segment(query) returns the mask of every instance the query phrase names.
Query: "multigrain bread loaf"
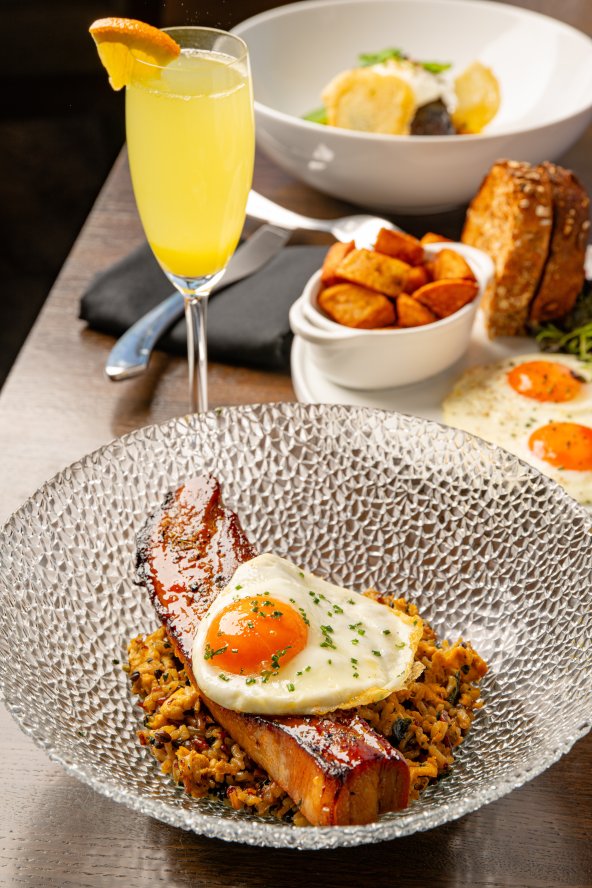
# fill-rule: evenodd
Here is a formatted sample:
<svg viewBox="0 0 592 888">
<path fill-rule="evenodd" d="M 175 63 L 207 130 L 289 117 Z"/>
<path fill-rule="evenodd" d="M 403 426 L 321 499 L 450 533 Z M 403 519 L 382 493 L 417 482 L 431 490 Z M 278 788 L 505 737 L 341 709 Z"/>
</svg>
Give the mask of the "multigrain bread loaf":
<svg viewBox="0 0 592 888">
<path fill-rule="evenodd" d="M 552 189 L 549 174 L 544 167 L 534 168 L 527 163 L 503 160 L 492 166 L 468 209 L 461 240 L 486 252 L 491 256 L 495 267 L 495 280 L 484 295 L 483 305 L 488 333 L 492 337 L 503 335 L 519 335 L 524 333 L 529 316 L 529 308 L 537 290 L 550 244 L 552 220 Z"/>
<path fill-rule="evenodd" d="M 590 200 L 585 190 L 572 172 L 549 162 L 540 165 L 545 168 L 551 180 L 553 201 L 553 224 L 548 254 L 539 286 L 530 307 L 529 318 L 534 324 L 561 317 L 572 309 L 584 282 L 584 263 L 590 223 Z"/>
<path fill-rule="evenodd" d="M 487 330 L 490 336 L 525 334 L 528 323 L 537 323 L 561 317 L 571 310 L 584 282 L 584 262 L 589 226 L 590 201 L 584 189 L 572 172 L 547 162 L 534 167 L 527 163 L 503 160 L 493 165 L 469 207 L 461 240 L 489 253 L 494 262 L 496 277 L 485 296 L 483 305 Z"/>
</svg>

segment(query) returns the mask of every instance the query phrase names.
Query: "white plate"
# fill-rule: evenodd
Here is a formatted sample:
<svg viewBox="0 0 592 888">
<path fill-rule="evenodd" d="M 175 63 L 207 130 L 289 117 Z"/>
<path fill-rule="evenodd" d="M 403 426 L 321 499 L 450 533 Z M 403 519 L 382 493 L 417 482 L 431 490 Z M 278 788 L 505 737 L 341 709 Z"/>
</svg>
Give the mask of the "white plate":
<svg viewBox="0 0 592 888">
<path fill-rule="evenodd" d="M 310 355 L 310 346 L 297 335 L 294 339 L 291 355 L 292 381 L 298 400 L 303 403 L 324 403 L 374 407 L 403 413 L 442 422 L 441 402 L 451 389 L 456 379 L 469 367 L 536 351 L 538 346 L 532 338 L 520 337 L 489 340 L 484 328 L 483 315 L 479 312 L 471 337 L 469 348 L 461 360 L 442 373 L 425 381 L 411 385 L 389 389 L 368 391 L 359 391 L 343 387 L 327 379 L 316 366 Z"/>
</svg>

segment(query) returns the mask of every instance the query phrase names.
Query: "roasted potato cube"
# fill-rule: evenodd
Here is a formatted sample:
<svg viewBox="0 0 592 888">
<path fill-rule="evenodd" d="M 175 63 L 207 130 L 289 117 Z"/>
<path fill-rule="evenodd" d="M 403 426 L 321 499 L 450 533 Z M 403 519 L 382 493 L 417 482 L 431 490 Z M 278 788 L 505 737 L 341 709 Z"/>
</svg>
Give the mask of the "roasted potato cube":
<svg viewBox="0 0 592 888">
<path fill-rule="evenodd" d="M 327 252 L 321 271 L 321 279 L 323 286 L 328 287 L 333 285 L 339 281 L 336 271 L 337 267 L 345 256 L 354 249 L 355 245 L 354 240 L 346 243 L 338 242 L 332 245 Z"/>
<path fill-rule="evenodd" d="M 387 297 L 355 284 L 341 283 L 325 289 L 321 291 L 318 297 L 318 303 L 321 309 L 333 320 L 348 327 L 364 329 L 371 329 L 394 325 L 396 321 L 396 314 L 394 305 Z"/>
<path fill-rule="evenodd" d="M 461 255 L 453 250 L 449 249 L 442 249 L 435 257 L 433 261 L 433 276 L 434 280 L 449 279 L 463 279 L 475 281 L 475 277 L 469 265 Z"/>
<path fill-rule="evenodd" d="M 449 280 L 438 280 L 427 284 L 415 291 L 412 297 L 427 307 L 439 318 L 444 318 L 454 313 L 474 299 L 478 291 L 477 282 L 459 279 Z"/>
<path fill-rule="evenodd" d="M 404 289 L 404 292 L 410 294 L 432 280 L 428 269 L 425 265 L 420 265 L 411 268 L 408 274 Z"/>
<path fill-rule="evenodd" d="M 415 98 L 412 88 L 404 79 L 393 76 L 386 77 L 368 67 L 360 67 L 338 73 L 322 92 L 322 100 L 327 112 L 328 125 L 360 131 L 404 135 L 408 133 L 410 124 L 415 112 Z"/>
<path fill-rule="evenodd" d="M 374 249 L 379 252 L 401 260 L 412 266 L 417 266 L 424 260 L 424 252 L 423 247 L 419 240 L 411 235 L 405 233 L 382 228 L 377 237 Z"/>
<path fill-rule="evenodd" d="M 397 296 L 404 288 L 410 266 L 406 263 L 386 255 L 365 249 L 354 249 L 345 256 L 336 269 L 336 273 L 340 278 L 392 297 Z"/>
<path fill-rule="evenodd" d="M 412 327 L 419 326 L 431 323 L 437 320 L 437 316 L 426 307 L 412 296 L 406 294 L 402 294 L 397 297 L 397 309 L 398 323 L 400 327 Z"/>
<path fill-rule="evenodd" d="M 419 242 L 423 245 L 442 242 L 452 242 L 451 239 L 436 233 L 432 232 L 426 232 L 422 237 Z"/>
<path fill-rule="evenodd" d="M 458 133 L 480 133 L 498 112 L 501 100 L 499 84 L 491 69 L 476 60 L 455 79 L 454 87 L 457 99 L 457 105 L 452 117 L 454 125 Z"/>
</svg>

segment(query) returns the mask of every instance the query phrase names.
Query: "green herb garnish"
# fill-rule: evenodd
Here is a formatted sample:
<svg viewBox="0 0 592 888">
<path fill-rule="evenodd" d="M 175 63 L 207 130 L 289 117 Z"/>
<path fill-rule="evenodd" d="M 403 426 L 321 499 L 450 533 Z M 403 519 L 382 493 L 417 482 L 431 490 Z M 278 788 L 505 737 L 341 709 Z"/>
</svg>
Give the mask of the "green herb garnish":
<svg viewBox="0 0 592 888">
<path fill-rule="evenodd" d="M 373 53 L 362 53 L 358 54 L 359 67 L 368 67 L 380 64 L 390 60 L 395 60 L 402 61 L 408 58 L 402 50 L 394 48 L 389 48 Z"/>
<path fill-rule="evenodd" d="M 429 62 L 418 62 L 427 72 L 434 74 L 438 74 L 450 69 L 451 67 L 451 63 Z"/>
<path fill-rule="evenodd" d="M 586 280 L 572 310 L 563 317 L 554 321 L 539 325 L 532 326 L 531 330 L 540 346 L 542 351 L 554 353 L 565 353 L 573 355 L 583 362 L 592 364 L 592 281 Z"/>
<path fill-rule="evenodd" d="M 302 119 L 322 125 L 327 125 L 328 121 L 327 114 L 325 107 L 321 107 L 311 111 L 304 115 Z M 304 578 L 304 574 L 299 574 Z"/>
<path fill-rule="evenodd" d="M 217 655 L 222 654 L 227 650 L 228 645 L 225 645 L 217 650 L 213 650 L 207 642 L 206 644 L 204 655 L 204 660 L 209 660 Z"/>
<path fill-rule="evenodd" d="M 400 49 L 393 48 L 389 48 L 373 53 L 360 53 L 358 56 L 359 67 L 367 67 L 382 64 L 390 60 L 403 61 L 409 61 L 420 66 L 429 73 L 434 74 L 439 74 L 451 68 L 451 63 L 447 63 L 431 61 L 417 61 L 412 59 Z"/>
</svg>

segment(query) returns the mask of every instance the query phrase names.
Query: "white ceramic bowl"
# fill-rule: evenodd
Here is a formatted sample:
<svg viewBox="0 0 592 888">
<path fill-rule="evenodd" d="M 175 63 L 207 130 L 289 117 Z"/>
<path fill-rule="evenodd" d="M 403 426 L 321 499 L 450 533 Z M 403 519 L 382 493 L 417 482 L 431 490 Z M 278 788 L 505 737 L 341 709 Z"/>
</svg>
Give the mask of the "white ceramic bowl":
<svg viewBox="0 0 592 888">
<path fill-rule="evenodd" d="M 479 288 L 476 298 L 454 314 L 433 323 L 413 328 L 364 330 L 348 328 L 329 319 L 318 307 L 317 299 L 321 285 L 319 269 L 309 280 L 301 296 L 290 309 L 290 325 L 293 332 L 309 343 L 311 357 L 320 372 L 332 381 L 351 389 L 370 390 L 398 387 L 422 381 L 445 370 L 458 360 L 468 348 L 471 331 L 480 300 L 494 273 L 492 261 L 486 253 L 463 244 L 444 242 L 430 245 L 424 249 L 428 257 L 433 256 L 441 249 L 451 248 L 463 255 L 475 274 Z"/>
<path fill-rule="evenodd" d="M 492 163 L 501 157 L 535 163 L 557 159 L 581 134 L 592 118 L 592 41 L 582 33 L 551 18 L 502 3 L 479 0 L 309 0 L 267 11 L 243 22 L 234 29 L 249 45 L 253 73 L 258 144 L 280 167 L 319 190 L 345 200 L 381 211 L 419 213 L 446 209 L 469 201 Z M 493 69 L 501 85 L 502 108 L 483 134 L 472 136 L 392 136 L 355 132 L 303 121 L 300 116 L 321 105 L 320 92 L 335 74 L 355 65 L 359 52 L 371 52 L 395 46 L 420 59 L 453 62 L 453 74 L 477 58 Z"/>
</svg>

